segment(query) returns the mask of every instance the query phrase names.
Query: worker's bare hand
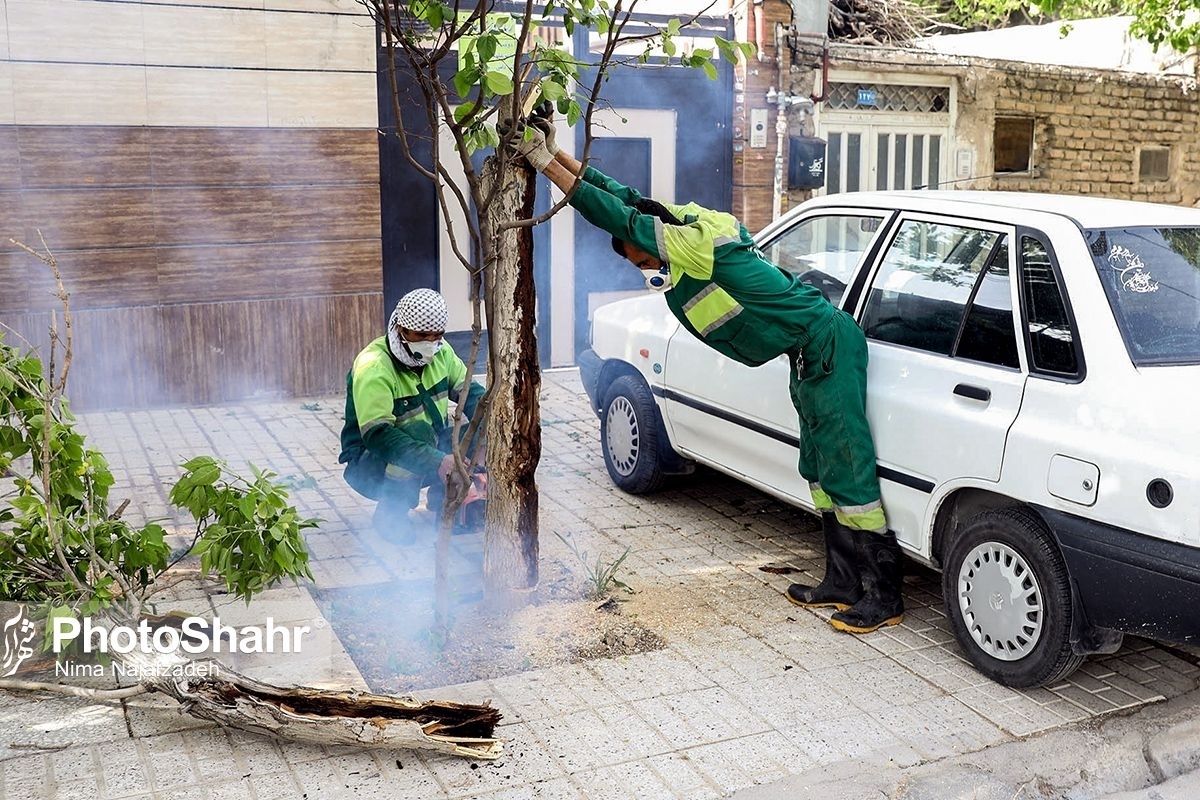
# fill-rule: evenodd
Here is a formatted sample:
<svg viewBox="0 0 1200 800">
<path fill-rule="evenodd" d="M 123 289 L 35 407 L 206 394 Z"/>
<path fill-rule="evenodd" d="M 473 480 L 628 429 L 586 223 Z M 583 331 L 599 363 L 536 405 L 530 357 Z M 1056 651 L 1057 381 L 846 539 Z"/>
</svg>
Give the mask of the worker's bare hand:
<svg viewBox="0 0 1200 800">
<path fill-rule="evenodd" d="M 446 454 L 438 466 L 437 473 L 438 477 L 444 484 L 448 483 L 451 476 L 455 474 L 456 468 L 456 460 L 454 454 Z M 460 460 L 458 462 L 464 472 L 470 466 L 467 462 Z"/>
</svg>

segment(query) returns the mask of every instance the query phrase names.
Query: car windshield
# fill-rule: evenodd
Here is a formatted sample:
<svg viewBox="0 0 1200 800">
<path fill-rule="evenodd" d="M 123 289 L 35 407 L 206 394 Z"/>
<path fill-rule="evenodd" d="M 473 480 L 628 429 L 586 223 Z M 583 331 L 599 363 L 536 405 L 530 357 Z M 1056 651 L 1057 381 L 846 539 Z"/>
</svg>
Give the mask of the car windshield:
<svg viewBox="0 0 1200 800">
<path fill-rule="evenodd" d="M 1099 276 L 1132 360 L 1136 365 L 1200 364 L 1200 228 L 1171 228 L 1137 227 L 1094 230 L 1085 232 Z"/>
</svg>

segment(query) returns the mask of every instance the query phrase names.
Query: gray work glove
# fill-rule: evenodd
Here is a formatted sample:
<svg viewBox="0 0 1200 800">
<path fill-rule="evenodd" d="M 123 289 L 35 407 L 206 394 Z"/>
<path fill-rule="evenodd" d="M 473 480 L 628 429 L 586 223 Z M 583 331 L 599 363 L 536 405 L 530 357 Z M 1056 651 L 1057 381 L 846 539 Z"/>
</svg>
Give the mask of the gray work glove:
<svg viewBox="0 0 1200 800">
<path fill-rule="evenodd" d="M 525 158 L 528 163 L 538 172 L 542 172 L 555 158 L 547 148 L 545 135 L 536 127 L 523 124 L 518 125 L 514 137 L 509 140 L 510 147 Z M 504 120 L 498 126 L 502 136 L 513 126 L 510 120 Z"/>
<path fill-rule="evenodd" d="M 556 128 L 553 118 L 553 108 L 547 101 L 538 106 L 534 113 L 529 119 L 529 124 L 541 132 L 545 139 L 547 149 L 551 155 L 557 155 L 560 150 L 555 138 Z"/>
</svg>

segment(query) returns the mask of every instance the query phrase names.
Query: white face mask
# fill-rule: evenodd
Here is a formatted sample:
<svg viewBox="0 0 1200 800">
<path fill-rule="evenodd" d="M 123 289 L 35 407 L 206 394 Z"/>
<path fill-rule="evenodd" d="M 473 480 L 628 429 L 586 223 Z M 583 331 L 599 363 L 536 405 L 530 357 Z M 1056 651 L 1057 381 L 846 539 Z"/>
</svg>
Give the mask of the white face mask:
<svg viewBox="0 0 1200 800">
<path fill-rule="evenodd" d="M 664 265 L 656 270 L 642 270 L 646 285 L 649 290 L 659 292 L 665 291 L 671 287 L 671 280 L 668 266 Z"/>
<path fill-rule="evenodd" d="M 440 338 L 432 341 L 418 341 L 410 342 L 404 339 L 395 325 L 388 333 L 389 348 L 399 361 L 410 367 L 420 367 L 429 363 L 444 344 L 444 339 Z"/>
</svg>

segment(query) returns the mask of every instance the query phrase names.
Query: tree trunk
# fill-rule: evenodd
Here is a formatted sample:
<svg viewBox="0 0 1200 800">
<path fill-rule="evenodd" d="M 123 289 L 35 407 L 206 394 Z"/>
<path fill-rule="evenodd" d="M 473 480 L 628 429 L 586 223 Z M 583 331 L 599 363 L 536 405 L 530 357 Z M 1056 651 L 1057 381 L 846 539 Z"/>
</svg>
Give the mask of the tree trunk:
<svg viewBox="0 0 1200 800">
<path fill-rule="evenodd" d="M 503 181 L 494 203 L 481 215 L 487 256 L 485 284 L 489 345 L 489 387 L 492 394 L 487 429 L 489 478 L 484 566 L 485 590 L 491 602 L 504 608 L 522 604 L 538 583 L 538 493 L 535 475 L 541 452 L 539 396 L 540 374 L 535 333 L 536 313 L 531 226 L 501 230 L 503 222 L 532 218 L 536 174 L 523 166 L 506 166 L 500 156 L 491 156 L 485 164 L 481 178 L 485 193 L 499 181 Z"/>
</svg>

